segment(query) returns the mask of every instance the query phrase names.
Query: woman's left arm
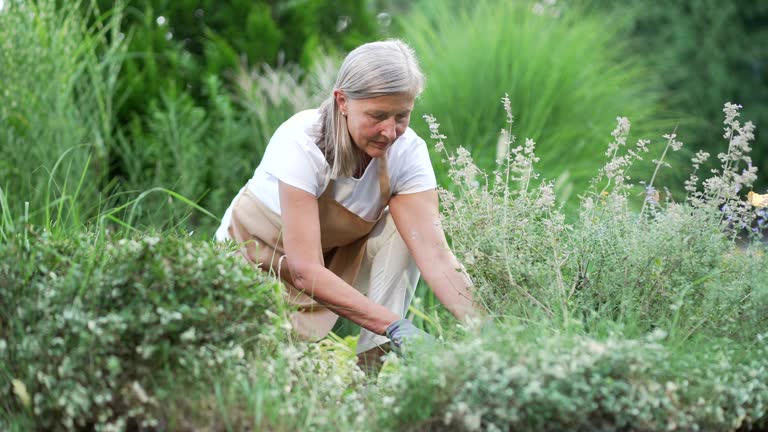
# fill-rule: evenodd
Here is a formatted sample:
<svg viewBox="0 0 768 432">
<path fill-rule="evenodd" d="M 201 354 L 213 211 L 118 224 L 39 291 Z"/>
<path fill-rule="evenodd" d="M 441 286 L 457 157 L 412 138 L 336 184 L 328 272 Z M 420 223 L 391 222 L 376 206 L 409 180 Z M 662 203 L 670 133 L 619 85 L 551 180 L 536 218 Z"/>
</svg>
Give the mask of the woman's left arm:
<svg viewBox="0 0 768 432">
<path fill-rule="evenodd" d="M 389 209 L 399 232 L 412 255 L 425 281 L 445 307 L 460 320 L 481 315 L 474 302 L 470 289 L 472 284 L 470 279 L 448 246 L 440 219 L 437 191 L 431 190 L 410 194 L 394 195 L 389 202 Z"/>
</svg>

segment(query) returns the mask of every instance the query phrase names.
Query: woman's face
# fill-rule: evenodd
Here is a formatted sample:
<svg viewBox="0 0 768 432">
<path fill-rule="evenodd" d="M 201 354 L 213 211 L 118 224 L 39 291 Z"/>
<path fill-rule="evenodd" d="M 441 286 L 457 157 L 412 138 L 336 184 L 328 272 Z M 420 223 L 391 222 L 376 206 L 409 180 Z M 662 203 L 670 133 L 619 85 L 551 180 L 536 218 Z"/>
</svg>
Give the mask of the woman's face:
<svg viewBox="0 0 768 432">
<path fill-rule="evenodd" d="M 341 112 L 346 114 L 348 130 L 353 141 L 358 148 L 372 158 L 383 156 L 390 145 L 406 131 L 414 104 L 414 98 L 406 93 L 401 93 L 364 99 L 350 99 L 337 89 L 334 93 Z"/>
</svg>

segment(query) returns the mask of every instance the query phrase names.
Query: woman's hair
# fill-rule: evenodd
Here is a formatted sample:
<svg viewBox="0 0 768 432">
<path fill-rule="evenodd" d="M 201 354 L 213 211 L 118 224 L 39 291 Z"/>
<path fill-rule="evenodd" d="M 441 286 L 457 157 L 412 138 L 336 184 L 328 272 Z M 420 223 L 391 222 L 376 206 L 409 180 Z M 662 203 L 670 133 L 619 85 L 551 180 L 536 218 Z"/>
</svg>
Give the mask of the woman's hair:
<svg viewBox="0 0 768 432">
<path fill-rule="evenodd" d="M 341 90 L 348 99 L 362 99 L 401 93 L 408 94 L 415 98 L 422 92 L 425 80 L 413 50 L 401 40 L 392 39 L 364 44 L 350 52 L 346 57 L 338 73 L 334 88 Z M 346 117 L 342 115 L 332 93 L 320 106 L 320 119 L 319 130 L 316 134 L 316 142 L 331 167 L 331 178 L 352 176 L 360 163 L 360 157 L 347 129 Z"/>
</svg>

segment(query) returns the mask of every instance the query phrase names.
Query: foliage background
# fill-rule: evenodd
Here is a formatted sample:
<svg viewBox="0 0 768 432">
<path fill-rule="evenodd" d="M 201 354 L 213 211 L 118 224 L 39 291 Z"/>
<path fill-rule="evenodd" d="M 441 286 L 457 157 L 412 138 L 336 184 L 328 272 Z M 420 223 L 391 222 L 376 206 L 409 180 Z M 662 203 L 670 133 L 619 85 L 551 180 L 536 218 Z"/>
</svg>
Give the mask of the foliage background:
<svg viewBox="0 0 768 432">
<path fill-rule="evenodd" d="M 539 141 L 543 177 L 555 179 L 557 196 L 567 202 L 597 168 L 596 158 L 606 143 L 602 137 L 618 114 L 627 116 L 638 125 L 634 137 L 655 139 L 676 128 L 690 155 L 701 148 L 715 154 L 719 106 L 730 100 L 745 106 L 745 115 L 761 125 L 766 117 L 766 49 L 756 42 L 765 34 L 766 2 L 729 2 L 723 5 L 677 0 L 661 6 L 638 1 L 620 5 L 602 1 L 544 2 L 452 1 L 443 8 L 431 2 L 367 1 L 292 1 L 226 2 L 146 0 L 115 2 L 80 0 L 64 22 L 54 23 L 53 2 L 5 2 L 2 65 L 2 126 L 0 169 L 9 203 L 20 214 L 28 201 L 32 215 L 44 219 L 53 201 L 78 192 L 77 220 L 87 220 L 105 208 L 130 202 L 143 192 L 159 187 L 172 190 L 220 216 L 254 169 L 273 130 L 292 112 L 317 105 L 334 79 L 334 67 L 344 52 L 364 41 L 393 36 L 403 37 L 417 49 L 429 79 L 411 125 L 424 137 L 429 133 L 419 114 L 436 114 L 453 143 L 467 147 L 483 169 L 491 169 L 499 151 L 497 125 L 503 116 L 491 107 L 505 92 L 510 94 L 517 134 Z M 217 222 L 152 192 L 135 205 L 133 223 L 162 228 L 180 226 L 210 236 Z M 759 134 L 753 160 L 760 170 L 767 166 Z M 664 179 L 680 186 L 685 173 L 667 172 Z M 36 18 L 13 13 L 23 7 L 41 9 Z M 449 182 L 439 160 L 433 160 L 441 185 Z M 83 181 L 64 183 L 66 175 Z M 756 189 L 766 188 L 761 176 Z"/>
</svg>

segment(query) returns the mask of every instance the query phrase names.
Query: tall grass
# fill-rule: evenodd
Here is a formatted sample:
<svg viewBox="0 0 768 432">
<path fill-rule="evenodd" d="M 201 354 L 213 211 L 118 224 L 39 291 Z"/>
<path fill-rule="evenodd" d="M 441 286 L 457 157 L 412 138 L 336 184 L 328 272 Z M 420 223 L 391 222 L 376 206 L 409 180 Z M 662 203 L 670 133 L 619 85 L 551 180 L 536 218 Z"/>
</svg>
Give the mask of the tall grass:
<svg viewBox="0 0 768 432">
<path fill-rule="evenodd" d="M 659 118 L 660 98 L 656 77 L 639 62 L 622 42 L 616 22 L 597 13 L 587 14 L 575 7 L 564 9 L 548 9 L 536 14 L 533 1 L 505 1 L 481 0 L 474 2 L 419 2 L 402 22 L 402 35 L 416 50 L 428 80 L 426 89 L 416 106 L 415 119 L 424 113 L 441 113 L 442 129 L 454 145 L 460 145 L 469 150 L 481 168 L 492 170 L 495 159 L 506 150 L 499 147 L 498 125 L 504 116 L 492 107 L 500 96 L 508 93 L 515 116 L 515 127 L 519 134 L 544 144 L 537 149 L 544 177 L 560 179 L 556 187 L 559 198 L 568 199 L 575 187 L 582 188 L 597 168 L 595 157 L 603 152 L 606 144 L 605 135 L 618 115 L 628 116 L 648 130 L 656 127 L 654 120 Z M 426 124 L 414 122 L 414 128 L 424 136 L 428 135 Z M 447 178 L 445 168 L 436 163 L 440 178 Z"/>
<path fill-rule="evenodd" d="M 118 35 L 121 14 L 118 6 L 112 13 L 95 17 L 93 26 L 89 26 L 80 9 L 82 1 L 73 2 L 67 7 L 57 7 L 55 2 L 7 2 L 0 16 L 0 128 L 0 174 L 5 192 L 7 212 L 22 215 L 26 201 L 31 209 L 30 218 L 39 225 L 53 222 L 78 226 L 84 218 L 97 212 L 103 192 L 111 189 L 108 174 L 113 155 L 111 149 L 114 130 L 114 104 L 117 77 L 124 53 L 124 46 Z M 83 7 L 91 13 L 94 9 Z"/>
<path fill-rule="evenodd" d="M 633 49 L 649 67 L 661 76 L 664 87 L 664 97 L 676 112 L 686 113 L 685 117 L 681 116 L 680 133 L 693 148 L 714 152 L 719 146 L 720 132 L 715 120 L 719 117 L 718 107 L 727 100 L 743 105 L 744 114 L 758 125 L 768 124 L 768 76 L 765 72 L 765 66 L 768 62 L 768 51 L 755 44 L 755 40 L 767 37 L 765 22 L 768 18 L 768 8 L 763 1 L 736 1 L 723 3 L 712 0 L 676 0 L 659 4 L 633 0 L 619 3 L 614 1 L 590 0 L 592 7 L 612 14 L 615 19 L 625 21 L 624 29 Z M 752 156 L 755 165 L 762 170 L 768 169 L 768 152 L 764 146 L 755 146 Z M 768 180 L 759 178 L 756 184 L 761 189 L 768 187 Z M 758 137 L 758 141 L 764 141 L 764 137 Z"/>
</svg>

